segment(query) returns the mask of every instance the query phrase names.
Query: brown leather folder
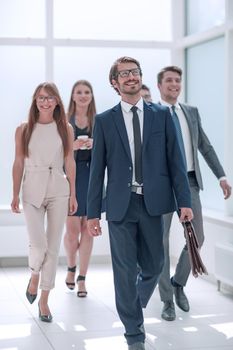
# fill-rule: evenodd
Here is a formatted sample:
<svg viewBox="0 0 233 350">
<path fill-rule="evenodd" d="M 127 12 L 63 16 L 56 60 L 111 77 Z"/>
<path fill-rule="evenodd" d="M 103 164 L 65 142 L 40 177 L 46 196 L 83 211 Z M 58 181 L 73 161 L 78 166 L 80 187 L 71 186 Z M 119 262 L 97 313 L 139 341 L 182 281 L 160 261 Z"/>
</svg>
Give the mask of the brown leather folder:
<svg viewBox="0 0 233 350">
<path fill-rule="evenodd" d="M 203 274 L 208 274 L 207 270 L 201 258 L 199 251 L 199 245 L 195 231 L 191 221 L 187 221 L 183 223 L 185 237 L 190 261 L 192 273 L 194 277 L 198 277 L 198 274 L 202 275 Z"/>
</svg>

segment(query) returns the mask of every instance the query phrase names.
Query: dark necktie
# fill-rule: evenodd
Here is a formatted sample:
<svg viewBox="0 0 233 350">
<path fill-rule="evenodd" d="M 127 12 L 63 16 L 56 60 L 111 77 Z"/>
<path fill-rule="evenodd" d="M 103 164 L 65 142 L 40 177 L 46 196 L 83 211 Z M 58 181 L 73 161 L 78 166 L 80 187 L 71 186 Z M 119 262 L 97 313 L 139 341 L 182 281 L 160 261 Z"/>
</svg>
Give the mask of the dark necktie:
<svg viewBox="0 0 233 350">
<path fill-rule="evenodd" d="M 138 184 L 142 184 L 143 181 L 142 176 L 142 146 L 141 139 L 140 124 L 138 115 L 137 111 L 138 107 L 134 106 L 130 109 L 133 113 L 133 117 L 132 121 L 133 125 L 134 141 L 135 159 L 135 180 L 136 180 Z"/>
<path fill-rule="evenodd" d="M 184 160 L 186 166 L 186 160 L 184 144 L 183 139 L 180 123 L 177 115 L 175 111 L 175 107 L 173 104 L 171 108 L 172 110 L 172 115 L 173 119 L 176 129 L 178 141 L 181 149 L 181 150 Z"/>
</svg>

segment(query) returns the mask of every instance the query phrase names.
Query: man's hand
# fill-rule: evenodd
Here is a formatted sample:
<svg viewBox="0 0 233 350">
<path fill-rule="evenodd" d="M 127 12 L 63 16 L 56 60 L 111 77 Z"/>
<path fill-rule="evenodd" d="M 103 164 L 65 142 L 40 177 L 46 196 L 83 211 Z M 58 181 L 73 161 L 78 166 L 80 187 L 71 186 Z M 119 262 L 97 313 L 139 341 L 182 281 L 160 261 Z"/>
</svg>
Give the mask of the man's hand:
<svg viewBox="0 0 233 350">
<path fill-rule="evenodd" d="M 230 197 L 232 188 L 231 187 L 228 183 L 227 180 L 221 180 L 220 183 L 220 185 L 223 191 L 224 197 L 224 199 L 228 199 Z"/>
<path fill-rule="evenodd" d="M 193 212 L 191 208 L 180 208 L 180 219 L 179 217 L 180 222 L 190 221 L 192 220 L 194 216 L 193 217 Z"/>
<path fill-rule="evenodd" d="M 100 222 L 98 218 L 94 218 L 96 219 L 91 219 L 87 220 L 87 226 L 88 234 L 94 237 L 101 235 L 102 233 L 100 225 Z"/>
</svg>

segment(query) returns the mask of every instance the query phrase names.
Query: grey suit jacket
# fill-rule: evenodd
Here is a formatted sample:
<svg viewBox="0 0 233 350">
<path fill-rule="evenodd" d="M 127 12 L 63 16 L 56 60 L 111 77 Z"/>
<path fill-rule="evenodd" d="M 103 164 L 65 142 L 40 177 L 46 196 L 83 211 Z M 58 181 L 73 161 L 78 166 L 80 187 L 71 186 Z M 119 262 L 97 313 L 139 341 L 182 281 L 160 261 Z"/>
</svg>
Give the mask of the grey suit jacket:
<svg viewBox="0 0 233 350">
<path fill-rule="evenodd" d="M 210 168 L 218 179 L 223 176 L 225 176 L 225 173 L 221 164 L 214 149 L 209 140 L 202 127 L 201 122 L 200 116 L 197 108 L 183 103 L 179 103 L 180 106 L 186 118 L 189 128 L 190 132 L 193 151 L 194 164 L 194 168 L 199 188 L 203 190 L 203 185 L 201 173 L 199 164 L 198 155 L 199 150 Z"/>
</svg>

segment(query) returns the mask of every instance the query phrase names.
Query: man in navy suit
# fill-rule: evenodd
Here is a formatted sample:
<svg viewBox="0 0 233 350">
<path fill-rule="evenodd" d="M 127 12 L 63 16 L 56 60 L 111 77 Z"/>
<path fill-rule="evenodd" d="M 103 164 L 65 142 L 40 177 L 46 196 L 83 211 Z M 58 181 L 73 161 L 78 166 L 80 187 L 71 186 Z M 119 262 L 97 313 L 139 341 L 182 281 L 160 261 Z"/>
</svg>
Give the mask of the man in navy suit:
<svg viewBox="0 0 233 350">
<path fill-rule="evenodd" d="M 144 350 L 145 334 L 142 308 L 146 307 L 156 285 L 164 263 L 163 238 L 163 214 L 179 209 L 181 221 L 192 219 L 191 200 L 188 180 L 183 157 L 176 134 L 175 126 L 170 116 L 169 109 L 155 104 L 148 106 L 140 96 L 142 81 L 142 74 L 139 62 L 133 58 L 127 57 L 120 57 L 111 68 L 109 76 L 110 83 L 121 97 L 121 102 L 111 109 L 96 116 L 94 129 L 87 211 L 89 235 L 96 236 L 101 234 L 100 224 L 102 193 L 105 171 L 107 167 L 106 206 L 106 218 L 108 222 L 114 279 L 116 305 L 119 316 L 125 328 L 125 335 L 129 350 Z"/>
</svg>

